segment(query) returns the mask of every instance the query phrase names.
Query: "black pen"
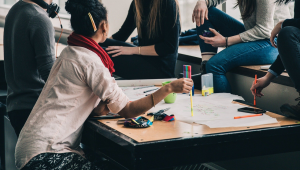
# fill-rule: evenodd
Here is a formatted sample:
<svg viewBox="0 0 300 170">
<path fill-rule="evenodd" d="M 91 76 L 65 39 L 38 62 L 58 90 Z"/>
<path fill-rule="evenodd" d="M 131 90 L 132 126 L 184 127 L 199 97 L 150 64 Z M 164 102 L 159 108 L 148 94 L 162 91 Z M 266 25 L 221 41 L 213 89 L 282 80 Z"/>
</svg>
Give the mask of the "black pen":
<svg viewBox="0 0 300 170">
<path fill-rule="evenodd" d="M 142 93 L 146 93 L 156 90 L 160 89 L 158 88 L 154 89 L 153 89 L 145 91 Z"/>
</svg>

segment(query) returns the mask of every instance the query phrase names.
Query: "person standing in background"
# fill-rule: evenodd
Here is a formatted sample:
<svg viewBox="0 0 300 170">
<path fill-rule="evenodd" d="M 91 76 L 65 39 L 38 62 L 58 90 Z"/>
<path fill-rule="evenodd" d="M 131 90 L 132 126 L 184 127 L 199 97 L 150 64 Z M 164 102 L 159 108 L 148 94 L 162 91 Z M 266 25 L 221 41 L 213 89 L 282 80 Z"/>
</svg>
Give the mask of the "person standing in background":
<svg viewBox="0 0 300 170">
<path fill-rule="evenodd" d="M 22 0 L 14 4 L 7 15 L 5 20 L 4 33 L 4 54 L 5 76 L 7 84 L 7 88 L 8 92 L 7 97 L 7 110 L 10 121 L 17 135 L 18 136 L 37 100 L 46 82 L 55 59 L 55 49 L 54 28 L 49 18 L 49 14 L 41 6 L 30 0 Z M 53 0 L 45 0 L 46 4 L 51 4 Z"/>
<path fill-rule="evenodd" d="M 193 12 L 193 21 L 196 21 L 197 29 L 197 33 L 199 36 L 199 42 L 203 61 L 207 61 L 204 71 L 208 73 L 213 73 L 214 81 L 214 89 L 216 93 L 224 92 L 229 93 L 231 92 L 231 88 L 225 74 L 232 69 L 240 66 L 255 65 L 263 65 L 270 64 L 274 62 L 278 53 L 277 49 L 273 47 L 270 41 L 271 31 L 278 22 L 285 19 L 290 18 L 289 8 L 285 5 L 278 6 L 275 2 L 275 0 L 237 0 L 237 7 L 239 7 L 243 23 L 242 23 L 225 13 L 214 7 L 217 5 L 226 2 L 226 0 L 199 0 Z M 218 53 L 217 54 L 218 47 L 227 47 L 225 49 Z M 211 31 L 211 37 L 207 37 L 205 31 Z"/>
</svg>

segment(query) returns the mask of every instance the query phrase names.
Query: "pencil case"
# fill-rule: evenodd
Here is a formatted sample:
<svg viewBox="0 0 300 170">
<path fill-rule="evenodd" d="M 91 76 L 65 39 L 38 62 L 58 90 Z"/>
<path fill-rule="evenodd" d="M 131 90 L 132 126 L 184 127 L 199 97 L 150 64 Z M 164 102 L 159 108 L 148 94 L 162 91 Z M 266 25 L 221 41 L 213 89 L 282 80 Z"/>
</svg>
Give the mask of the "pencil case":
<svg viewBox="0 0 300 170">
<path fill-rule="evenodd" d="M 124 126 L 126 127 L 135 128 L 147 128 L 153 125 L 153 117 L 149 119 L 148 119 L 144 117 L 140 116 L 140 117 L 128 119 L 124 122 Z"/>
</svg>

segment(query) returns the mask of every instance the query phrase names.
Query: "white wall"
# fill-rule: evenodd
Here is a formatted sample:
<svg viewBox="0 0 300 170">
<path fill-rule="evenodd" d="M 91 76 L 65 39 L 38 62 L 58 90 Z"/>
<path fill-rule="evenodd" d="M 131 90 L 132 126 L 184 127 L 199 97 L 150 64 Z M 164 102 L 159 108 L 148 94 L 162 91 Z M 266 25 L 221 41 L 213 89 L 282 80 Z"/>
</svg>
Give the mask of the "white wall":
<svg viewBox="0 0 300 170">
<path fill-rule="evenodd" d="M 108 11 L 108 19 L 110 27 L 109 37 L 113 34 L 119 30 L 125 20 L 126 19 L 129 8 L 132 1 L 133 0 L 102 0 L 102 2 L 107 9 Z M 137 33 L 136 31 L 132 34 L 137 35 Z"/>
</svg>

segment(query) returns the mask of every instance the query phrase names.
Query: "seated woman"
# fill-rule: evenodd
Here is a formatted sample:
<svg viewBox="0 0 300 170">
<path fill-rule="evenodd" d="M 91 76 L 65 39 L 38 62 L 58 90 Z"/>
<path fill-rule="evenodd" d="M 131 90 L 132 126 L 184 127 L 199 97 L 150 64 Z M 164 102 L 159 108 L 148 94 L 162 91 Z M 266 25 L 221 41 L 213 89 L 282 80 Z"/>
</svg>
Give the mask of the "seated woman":
<svg viewBox="0 0 300 170">
<path fill-rule="evenodd" d="M 251 90 L 253 95 L 260 97 L 264 96 L 262 90 L 268 86 L 274 78 L 275 78 L 279 75 L 286 69 L 291 79 L 294 83 L 296 89 L 300 96 L 300 55 L 299 51 L 300 45 L 300 0 L 295 0 L 295 14 L 294 19 L 288 19 L 284 21 L 278 23 L 272 32 L 270 39 L 274 47 L 278 47 L 279 54 L 275 62 L 273 63 L 268 72 L 265 76 L 257 80 L 257 84 L 253 83 Z M 300 97 L 295 99 L 299 103 L 295 105 L 289 104 L 285 104 L 280 107 L 281 112 L 287 116 L 300 120 Z M 286 4 L 292 0 L 277 0 L 277 2 L 281 3 L 285 2 Z M 274 41 L 274 38 L 278 35 L 277 45 Z"/>
<path fill-rule="evenodd" d="M 231 92 L 231 88 L 225 74 L 230 70 L 239 66 L 254 65 L 261 65 L 270 64 L 274 62 L 279 52 L 272 45 L 269 39 L 273 28 L 279 21 L 290 17 L 288 6 L 285 5 L 279 6 L 275 4 L 275 0 L 237 0 L 237 5 L 240 9 L 241 14 L 244 24 L 238 21 L 213 6 L 215 6 L 227 0 L 199 0 L 194 11 L 193 18 L 197 24 L 197 32 L 199 36 L 199 40 L 203 61 L 207 61 L 205 67 L 207 73 L 213 73 L 214 81 L 214 86 L 215 92 Z M 204 32 L 209 30 L 212 32 L 212 37 L 203 37 Z M 225 47 L 227 48 L 217 54 L 218 47 Z"/>
<path fill-rule="evenodd" d="M 106 49 L 110 55 L 115 65 L 116 72 L 114 74 L 126 79 L 146 79 L 167 78 L 171 78 L 175 77 L 175 69 L 178 53 L 179 38 L 180 30 L 179 9 L 177 0 L 134 0 L 131 5 L 127 17 L 120 30 L 111 37 L 115 40 L 108 39 L 104 44 L 99 44 L 103 47 L 108 47 Z M 138 37 L 139 47 L 126 43 L 125 42 L 136 28 L 138 31 Z"/>
<path fill-rule="evenodd" d="M 93 170 L 101 168 L 90 162 L 84 158 L 84 154 L 79 146 L 84 123 L 91 113 L 99 115 L 107 114 L 109 111 L 120 115 L 127 118 L 139 116 L 144 113 L 172 92 L 179 93 L 187 93 L 192 89 L 193 83 L 191 79 L 179 79 L 161 88 L 153 94 L 136 101 L 131 102 L 118 86 L 115 81 L 110 75 L 114 72 L 113 63 L 108 55 L 98 44 L 105 41 L 108 33 L 107 12 L 101 3 L 97 0 L 68 0 L 66 3 L 66 9 L 71 15 L 71 25 L 74 31 L 68 38 L 68 42 L 69 46 L 64 49 L 59 57 L 55 62 L 45 86 L 20 134 L 16 147 L 16 153 L 15 155 L 17 168 L 25 170 L 40 169 L 91 169 Z"/>
</svg>

